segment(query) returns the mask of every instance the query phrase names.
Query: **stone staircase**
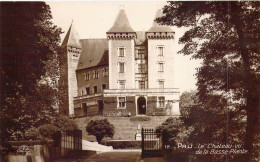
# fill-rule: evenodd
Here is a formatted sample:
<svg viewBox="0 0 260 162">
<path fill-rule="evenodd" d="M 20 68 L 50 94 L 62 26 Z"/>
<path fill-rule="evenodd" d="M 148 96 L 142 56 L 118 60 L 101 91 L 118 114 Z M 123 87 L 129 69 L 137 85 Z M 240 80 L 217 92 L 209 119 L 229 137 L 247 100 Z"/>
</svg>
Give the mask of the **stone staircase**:
<svg viewBox="0 0 260 162">
<path fill-rule="evenodd" d="M 79 127 L 82 131 L 84 140 L 92 141 L 96 141 L 95 137 L 91 135 L 88 135 L 87 131 L 86 133 L 86 127 L 89 121 L 94 120 L 107 119 L 110 123 L 114 125 L 115 129 L 115 133 L 113 139 L 114 140 L 135 140 L 135 136 L 137 129 L 138 124 L 140 123 L 141 127 L 146 128 L 154 129 L 166 120 L 170 116 L 148 116 L 152 119 L 148 121 L 130 121 L 131 117 L 109 117 L 96 116 L 92 117 L 88 117 L 80 118 L 75 119 Z M 109 139 L 111 138 L 106 138 Z"/>
<path fill-rule="evenodd" d="M 111 146 L 106 146 L 99 144 L 97 143 L 99 142 L 90 142 L 86 140 L 82 140 L 82 150 L 86 150 L 95 151 L 99 153 L 102 152 L 108 152 L 113 150 L 113 147 Z"/>
</svg>

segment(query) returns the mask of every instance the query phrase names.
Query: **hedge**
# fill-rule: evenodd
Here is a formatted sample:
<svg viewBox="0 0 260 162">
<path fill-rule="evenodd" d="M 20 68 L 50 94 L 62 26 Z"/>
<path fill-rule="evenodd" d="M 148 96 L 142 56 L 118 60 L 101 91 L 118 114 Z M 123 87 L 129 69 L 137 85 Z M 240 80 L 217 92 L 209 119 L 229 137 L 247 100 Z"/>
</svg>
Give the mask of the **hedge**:
<svg viewBox="0 0 260 162">
<path fill-rule="evenodd" d="M 141 149 L 141 147 L 142 141 L 102 141 L 102 144 L 108 146 L 112 146 L 114 150 L 115 149 Z"/>
<path fill-rule="evenodd" d="M 21 141 L 7 141 L 7 143 L 13 146 L 18 146 L 25 145 L 30 146 L 37 145 L 41 145 L 46 144 L 46 142 L 41 140 L 25 140 Z"/>
</svg>

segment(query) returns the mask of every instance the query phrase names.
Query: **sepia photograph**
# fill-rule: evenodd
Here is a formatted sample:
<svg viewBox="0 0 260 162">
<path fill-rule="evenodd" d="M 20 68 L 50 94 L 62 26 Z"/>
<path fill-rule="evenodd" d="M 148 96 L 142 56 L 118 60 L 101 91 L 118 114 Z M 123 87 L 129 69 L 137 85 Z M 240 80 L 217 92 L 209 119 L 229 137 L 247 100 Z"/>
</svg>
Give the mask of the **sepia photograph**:
<svg viewBox="0 0 260 162">
<path fill-rule="evenodd" d="M 99 1 L 0 1 L 0 142 L 0 162 L 212 162 L 260 162 L 260 4 L 257 0 L 247 1 L 214 1 L 208 0 L 194 1 Z"/>
</svg>

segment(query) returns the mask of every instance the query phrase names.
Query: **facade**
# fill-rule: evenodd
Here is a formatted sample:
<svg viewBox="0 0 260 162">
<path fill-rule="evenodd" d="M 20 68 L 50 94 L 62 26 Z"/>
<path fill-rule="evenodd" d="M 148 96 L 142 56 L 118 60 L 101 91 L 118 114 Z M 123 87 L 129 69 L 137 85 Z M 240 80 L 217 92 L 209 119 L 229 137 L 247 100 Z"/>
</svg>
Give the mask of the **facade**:
<svg viewBox="0 0 260 162">
<path fill-rule="evenodd" d="M 170 27 L 161 25 L 155 22 L 149 30 L 145 32 L 141 31 L 134 31 L 129 22 L 126 14 L 124 10 L 120 10 L 115 21 L 113 26 L 107 32 L 107 39 L 79 39 L 72 24 L 63 42 L 63 46 L 66 50 L 67 62 L 64 66 L 67 71 L 64 76 L 68 78 L 67 81 L 69 114 L 72 116 L 90 116 L 94 115 L 115 116 L 158 115 L 179 115 L 179 89 L 174 87 L 174 75 L 173 70 L 174 54 L 173 50 L 174 32 Z M 155 18 L 162 16 L 162 11 L 158 9 Z"/>
</svg>

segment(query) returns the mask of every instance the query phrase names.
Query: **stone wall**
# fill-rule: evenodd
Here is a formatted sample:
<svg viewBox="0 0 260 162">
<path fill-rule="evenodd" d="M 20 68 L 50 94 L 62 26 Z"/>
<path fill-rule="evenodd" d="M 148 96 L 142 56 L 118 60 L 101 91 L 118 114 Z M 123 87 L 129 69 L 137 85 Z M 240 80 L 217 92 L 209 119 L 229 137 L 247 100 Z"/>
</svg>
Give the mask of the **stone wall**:
<svg viewBox="0 0 260 162">
<path fill-rule="evenodd" d="M 148 95 L 147 102 L 147 115 L 149 116 L 156 115 L 160 115 L 158 116 L 162 115 L 166 115 L 166 109 L 164 108 L 158 108 L 157 105 L 157 101 L 156 103 L 157 99 L 157 96 L 153 96 L 149 97 Z"/>
<path fill-rule="evenodd" d="M 96 141 L 95 137 L 92 135 L 88 135 L 88 133 L 86 131 L 86 127 L 88 123 L 92 120 L 94 120 L 107 119 L 110 123 L 114 125 L 115 129 L 115 133 L 113 139 L 116 140 L 121 140 L 119 139 L 126 140 L 134 140 L 135 138 L 136 133 L 138 124 L 140 123 L 141 127 L 148 129 L 154 129 L 158 126 L 162 124 L 165 120 L 169 118 L 171 116 L 153 116 L 147 117 L 151 119 L 148 121 L 132 121 L 131 119 L 137 117 L 108 117 L 98 116 L 94 116 L 92 117 L 78 118 L 74 120 L 77 122 L 79 129 L 81 129 L 83 134 L 83 139 L 91 141 Z M 109 138 L 104 138 L 107 139 L 111 139 Z"/>
<path fill-rule="evenodd" d="M 164 82 L 164 88 L 174 88 L 174 66 L 173 68 L 174 60 L 174 52 L 173 39 L 162 39 L 156 38 L 154 39 L 148 39 L 148 82 L 149 88 L 157 88 L 159 87 L 158 80 L 163 80 Z M 163 47 L 163 56 L 159 56 L 158 53 L 158 47 Z M 158 63 L 163 63 L 164 72 L 159 72 L 159 67 Z"/>
<path fill-rule="evenodd" d="M 118 114 L 126 115 L 130 113 L 133 117 L 134 116 L 136 115 L 136 111 L 135 98 L 134 96 L 127 96 L 126 99 L 126 108 L 124 109 L 118 109 L 117 106 L 117 97 L 104 97 L 104 105 L 103 114 L 106 116 L 115 116 L 117 113 L 119 117 L 120 115 Z"/>
<path fill-rule="evenodd" d="M 134 65 L 135 61 L 134 52 L 134 40 L 132 39 L 112 39 L 110 40 L 109 41 L 109 81 L 110 89 L 117 89 L 119 88 L 118 84 L 118 80 L 125 80 L 125 88 L 127 89 L 131 89 L 135 88 L 135 70 Z M 125 56 L 123 57 L 119 57 L 118 54 L 118 48 L 121 47 L 125 48 Z M 120 62 L 125 63 L 124 73 L 119 73 L 119 69 L 118 64 Z"/>
<path fill-rule="evenodd" d="M 98 103 L 99 101 L 103 102 L 103 98 L 100 94 L 99 96 L 90 97 L 79 99 L 76 100 L 74 97 L 74 109 L 75 117 L 90 116 L 96 115 L 100 115 L 101 114 L 99 108 L 99 103 Z M 82 108 L 82 103 L 86 103 L 87 109 L 87 110 L 85 113 L 83 106 Z"/>
<path fill-rule="evenodd" d="M 90 94 L 92 94 L 94 93 L 93 88 L 93 86 L 97 86 L 97 93 L 99 93 L 103 92 L 102 85 L 102 84 L 106 84 L 106 88 L 108 89 L 109 88 L 109 84 L 108 79 L 109 81 L 109 76 L 103 76 L 103 72 L 104 68 L 108 68 L 108 66 L 100 66 L 96 67 L 79 70 L 76 71 L 77 76 L 78 90 L 78 96 L 86 95 L 86 89 L 88 86 L 90 90 Z M 99 73 L 99 77 L 96 79 L 93 78 L 93 75 L 94 71 L 98 71 Z M 90 77 L 89 80 L 85 80 L 85 76 L 84 76 L 86 73 L 90 73 Z M 83 95 L 82 93 L 83 91 Z"/>
<path fill-rule="evenodd" d="M 68 89 L 69 111 L 69 115 L 72 116 L 74 115 L 74 108 L 73 97 L 76 97 L 77 95 L 77 87 L 76 70 L 77 66 L 81 49 L 78 48 L 68 47 L 68 51 L 67 55 L 68 59 Z"/>
</svg>

